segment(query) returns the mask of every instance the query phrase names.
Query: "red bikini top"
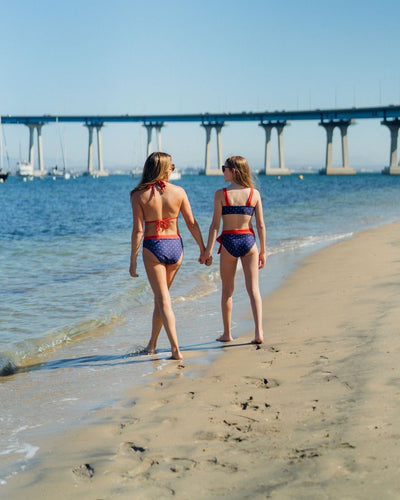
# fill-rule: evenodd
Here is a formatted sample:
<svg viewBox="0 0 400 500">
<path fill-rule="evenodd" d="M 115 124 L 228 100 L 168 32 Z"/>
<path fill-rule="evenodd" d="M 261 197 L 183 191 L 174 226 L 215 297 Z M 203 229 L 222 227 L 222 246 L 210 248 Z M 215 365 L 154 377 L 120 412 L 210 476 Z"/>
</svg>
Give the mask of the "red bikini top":
<svg viewBox="0 0 400 500">
<path fill-rule="evenodd" d="M 158 220 L 145 221 L 147 224 L 152 223 L 156 223 L 156 232 L 164 231 L 170 227 L 169 221 L 171 220 L 178 219 L 178 217 L 173 217 L 169 218 L 166 218 Z M 164 192 L 166 187 L 166 183 L 161 180 L 159 180 L 154 183 L 147 186 L 147 189 L 152 189 L 152 194 L 155 195 L 155 187 L 157 184 L 160 188 L 162 192 Z"/>
</svg>

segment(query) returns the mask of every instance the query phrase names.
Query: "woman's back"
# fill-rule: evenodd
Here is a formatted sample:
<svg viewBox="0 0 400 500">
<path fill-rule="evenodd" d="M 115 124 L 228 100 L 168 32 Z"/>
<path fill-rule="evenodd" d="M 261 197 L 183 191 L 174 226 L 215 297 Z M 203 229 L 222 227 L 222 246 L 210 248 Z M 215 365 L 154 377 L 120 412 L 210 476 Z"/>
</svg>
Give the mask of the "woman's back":
<svg viewBox="0 0 400 500">
<path fill-rule="evenodd" d="M 134 192 L 133 195 L 143 212 L 143 219 L 145 223 L 144 236 L 156 235 L 161 229 L 165 235 L 172 234 L 178 234 L 178 230 L 177 219 L 179 215 L 184 195 L 184 191 L 181 187 L 170 184 L 167 182 L 160 185 L 157 182 L 154 186 L 149 186 L 149 188 Z"/>
</svg>

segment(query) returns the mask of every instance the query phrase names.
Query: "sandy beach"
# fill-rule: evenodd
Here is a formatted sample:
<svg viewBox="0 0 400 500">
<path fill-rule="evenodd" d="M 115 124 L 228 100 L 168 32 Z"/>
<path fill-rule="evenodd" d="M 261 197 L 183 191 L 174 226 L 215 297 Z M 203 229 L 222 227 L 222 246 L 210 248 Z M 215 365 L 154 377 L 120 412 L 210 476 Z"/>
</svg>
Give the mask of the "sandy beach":
<svg viewBox="0 0 400 500">
<path fill-rule="evenodd" d="M 265 499 L 396 499 L 400 498 L 400 307 L 400 222 L 356 234 L 352 239 L 339 242 L 308 257 L 280 288 L 268 296 L 264 304 L 264 332 L 266 343 L 260 346 L 251 345 L 252 332 L 245 333 L 223 348 L 216 361 L 206 368 L 196 363 L 197 353 L 186 353 L 184 362 L 172 362 L 160 370 L 135 394 L 121 394 L 119 402 L 97 412 L 87 425 L 83 422 L 67 433 L 43 442 L 29 469 L 13 478 L 0 491 L 6 499 L 164 499 Z"/>
</svg>

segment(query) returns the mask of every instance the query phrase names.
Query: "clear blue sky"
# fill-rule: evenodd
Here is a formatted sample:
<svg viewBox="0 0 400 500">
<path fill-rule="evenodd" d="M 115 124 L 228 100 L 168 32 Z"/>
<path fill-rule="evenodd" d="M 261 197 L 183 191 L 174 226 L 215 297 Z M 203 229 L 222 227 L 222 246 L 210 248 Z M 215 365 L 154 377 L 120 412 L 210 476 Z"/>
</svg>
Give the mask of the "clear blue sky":
<svg viewBox="0 0 400 500">
<path fill-rule="evenodd" d="M 137 114 L 230 112 L 368 106 L 400 103 L 399 27 L 400 3 L 396 0 L 366 1 L 356 0 L 251 0 L 234 2 L 230 0 L 154 0 L 149 2 L 133 0 L 35 0 L 2 1 L 0 39 L 1 76 L 0 81 L 0 114 Z M 109 169 L 141 165 L 146 157 L 146 130 L 138 124 L 107 125 L 102 131 L 105 167 Z M 380 168 L 389 163 L 389 131 L 377 121 L 361 120 L 349 130 L 349 153 L 351 166 Z M 325 154 L 325 131 L 315 122 L 292 122 L 284 134 L 286 167 L 323 166 Z M 198 124 L 168 124 L 162 131 L 163 149 L 172 154 L 178 166 L 204 166 L 205 132 Z M 81 125 L 50 125 L 42 129 L 46 166 L 51 167 L 60 157 L 60 134 L 66 151 L 67 161 L 71 166 L 86 166 L 88 133 Z M 255 122 L 250 124 L 229 124 L 222 132 L 223 156 L 238 154 L 245 155 L 256 169 L 262 166 L 264 153 L 264 132 Z M 9 155 L 17 160 L 21 148 L 23 160 L 27 158 L 28 128 L 19 125 L 4 127 Z M 335 141 L 337 162 L 340 161 L 339 138 L 337 130 Z M 276 158 L 276 137 L 273 133 L 272 152 Z M 216 162 L 215 137 L 213 133 L 212 154 Z"/>
</svg>

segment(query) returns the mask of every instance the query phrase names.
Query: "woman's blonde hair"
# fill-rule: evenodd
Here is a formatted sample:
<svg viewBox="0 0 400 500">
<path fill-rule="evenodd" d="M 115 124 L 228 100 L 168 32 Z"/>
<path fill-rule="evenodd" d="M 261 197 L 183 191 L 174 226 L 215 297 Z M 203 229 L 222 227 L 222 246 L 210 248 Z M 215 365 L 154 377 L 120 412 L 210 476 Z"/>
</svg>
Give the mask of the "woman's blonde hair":
<svg viewBox="0 0 400 500">
<path fill-rule="evenodd" d="M 244 157 L 238 156 L 231 156 L 225 160 L 225 165 L 231 169 L 233 173 L 234 181 L 238 184 L 244 187 L 254 188 L 254 182 L 252 178 L 251 171 L 249 165 L 247 161 Z"/>
<path fill-rule="evenodd" d="M 137 186 L 131 191 L 131 195 L 137 191 L 146 189 L 148 186 L 153 184 L 160 180 L 168 180 L 168 170 L 172 162 L 172 158 L 169 154 L 161 152 L 155 152 L 150 154 L 146 160 L 143 169 L 142 176 Z"/>
</svg>

